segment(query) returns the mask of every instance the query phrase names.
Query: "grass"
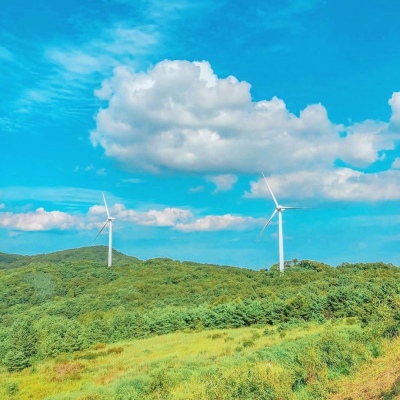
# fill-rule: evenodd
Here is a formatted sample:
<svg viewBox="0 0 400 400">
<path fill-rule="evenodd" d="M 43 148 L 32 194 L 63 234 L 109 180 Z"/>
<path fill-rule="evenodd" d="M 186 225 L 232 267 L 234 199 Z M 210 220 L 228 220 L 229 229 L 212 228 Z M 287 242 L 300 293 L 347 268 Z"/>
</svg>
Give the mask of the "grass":
<svg viewBox="0 0 400 400">
<path fill-rule="evenodd" d="M 388 400 L 400 400 L 400 338 L 390 342 L 386 342 L 384 346 L 384 355 L 373 360 L 360 371 L 353 376 L 342 379 L 338 382 L 338 391 L 329 398 L 332 400 L 341 400 L 339 399 L 354 400 L 360 399 L 367 400 L 377 399 Z"/>
<path fill-rule="evenodd" d="M 7 398 L 6 384 L 13 384 L 19 386 L 18 399 L 22 400 L 33 399 L 80 399 L 89 394 L 102 393 L 105 398 L 111 398 L 112 394 L 122 382 L 137 377 L 147 378 L 163 371 L 172 381 L 171 395 L 177 399 L 188 399 L 194 393 L 203 391 L 205 377 L 211 377 L 217 368 L 231 369 L 241 364 L 243 360 L 252 356 L 259 349 L 275 346 L 283 341 L 291 341 L 301 337 L 321 332 L 324 327 L 311 325 L 305 330 L 294 329 L 288 332 L 284 339 L 279 334 L 265 335 L 264 328 L 247 328 L 197 332 L 177 333 L 140 340 L 129 341 L 111 345 L 96 345 L 87 351 L 65 356 L 39 363 L 19 373 L 8 373 L 3 371 L 0 376 L 0 380 L 5 383 L 0 387 L 0 398 Z M 116 352 L 112 350 L 116 348 L 124 350 Z"/>
<path fill-rule="evenodd" d="M 243 399 L 307 399 L 324 397 L 310 397 L 304 390 L 294 394 L 289 386 L 282 386 L 281 381 L 288 372 L 274 359 L 267 359 L 259 356 L 263 352 L 283 348 L 299 343 L 303 340 L 310 340 L 326 332 L 327 326 L 312 324 L 308 324 L 304 326 L 285 330 L 285 334 L 268 328 L 260 327 L 194 332 L 181 332 L 139 340 L 128 341 L 110 345 L 98 344 L 85 351 L 62 356 L 39 363 L 19 373 L 8 373 L 4 370 L 0 371 L 0 399 L 37 400 L 122 400 L 145 399 L 172 399 L 181 400 L 238 398 Z M 328 328 L 344 331 L 359 329 L 358 327 L 341 324 Z M 309 378 L 313 393 L 317 393 L 316 378 L 311 374 Z M 241 390 L 251 393 L 251 397 L 242 397 Z M 230 397 L 224 397 L 227 391 L 231 391 Z M 341 384 L 344 388 L 347 384 L 344 379 Z M 270 381 L 270 386 L 264 384 Z M 388 391 L 393 389 L 388 386 Z"/>
</svg>

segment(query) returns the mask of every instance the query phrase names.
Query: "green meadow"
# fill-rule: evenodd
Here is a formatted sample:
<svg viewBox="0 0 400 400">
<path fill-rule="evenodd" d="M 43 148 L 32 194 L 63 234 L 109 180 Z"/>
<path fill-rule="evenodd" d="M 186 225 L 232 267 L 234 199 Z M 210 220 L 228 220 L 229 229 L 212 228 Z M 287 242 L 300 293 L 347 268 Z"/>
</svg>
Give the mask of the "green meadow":
<svg viewBox="0 0 400 400">
<path fill-rule="evenodd" d="M 355 264 L 344 263 L 334 268 L 314 261 L 296 260 L 287 263 L 285 275 L 281 276 L 274 265 L 270 270 L 254 270 L 161 259 L 142 261 L 115 252 L 115 266 L 108 268 L 104 265 L 106 247 L 92 247 L 32 257 L 0 254 L 0 399 L 84 400 L 175 399 L 274 399 L 382 398 L 386 400 L 400 398 L 400 352 L 400 268 L 385 263 Z M 370 386 L 366 390 L 365 375 Z"/>
</svg>

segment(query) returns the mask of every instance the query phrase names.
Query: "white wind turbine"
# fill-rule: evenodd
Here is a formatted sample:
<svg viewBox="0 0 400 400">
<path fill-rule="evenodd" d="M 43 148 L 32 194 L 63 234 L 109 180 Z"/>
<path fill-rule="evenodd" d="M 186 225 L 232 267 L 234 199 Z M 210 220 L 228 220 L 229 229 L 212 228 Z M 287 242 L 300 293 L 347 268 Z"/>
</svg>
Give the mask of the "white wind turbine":
<svg viewBox="0 0 400 400">
<path fill-rule="evenodd" d="M 109 223 L 109 238 L 108 257 L 108 266 L 110 267 L 112 264 L 112 223 L 116 218 L 110 216 L 106 201 L 104 194 L 103 192 L 102 194 L 106 211 L 107 215 L 107 219 L 101 229 L 96 236 L 94 240 L 95 241 L 100 234 L 108 223 Z"/>
<path fill-rule="evenodd" d="M 283 241 L 282 212 L 287 209 L 300 209 L 304 207 L 297 207 L 285 206 L 279 205 L 270 187 L 265 176 L 263 172 L 262 174 L 275 204 L 275 209 L 271 216 L 263 228 L 259 235 L 257 239 L 262 235 L 264 231 L 270 223 L 276 213 L 278 213 L 279 235 L 279 268 L 281 275 L 284 271 L 284 254 Z"/>
</svg>

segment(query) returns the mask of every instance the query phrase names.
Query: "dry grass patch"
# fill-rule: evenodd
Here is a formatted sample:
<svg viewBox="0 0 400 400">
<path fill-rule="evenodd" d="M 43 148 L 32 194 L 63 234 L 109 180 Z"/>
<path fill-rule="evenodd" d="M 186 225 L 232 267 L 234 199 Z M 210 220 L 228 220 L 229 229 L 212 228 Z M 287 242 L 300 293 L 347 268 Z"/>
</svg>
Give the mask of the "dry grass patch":
<svg viewBox="0 0 400 400">
<path fill-rule="evenodd" d="M 336 387 L 340 388 L 337 393 L 331 396 L 329 400 L 375 400 L 379 399 L 384 400 L 400 400 L 400 338 L 387 343 L 384 350 L 384 356 L 374 359 L 357 374 L 348 378 L 345 378 L 336 383 Z"/>
<path fill-rule="evenodd" d="M 63 363 L 55 364 L 52 369 L 52 371 L 50 374 L 50 381 L 55 382 L 61 382 L 67 380 L 77 380 L 81 379 L 81 373 L 85 368 L 84 364 L 77 362 L 65 362 Z"/>
</svg>

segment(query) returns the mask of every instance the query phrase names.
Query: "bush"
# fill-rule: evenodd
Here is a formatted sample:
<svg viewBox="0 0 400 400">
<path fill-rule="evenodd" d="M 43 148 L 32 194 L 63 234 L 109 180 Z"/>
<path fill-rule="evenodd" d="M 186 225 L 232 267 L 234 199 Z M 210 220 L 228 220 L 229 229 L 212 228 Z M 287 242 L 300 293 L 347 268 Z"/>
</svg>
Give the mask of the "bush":
<svg viewBox="0 0 400 400">
<path fill-rule="evenodd" d="M 10 382 L 12 383 L 7 383 L 5 386 L 5 390 L 8 395 L 11 396 L 15 395 L 15 394 L 19 393 L 20 389 L 18 384 L 14 382 Z"/>
<path fill-rule="evenodd" d="M 128 381 L 124 381 L 118 384 L 116 388 L 114 399 L 117 400 L 142 400 L 148 391 L 148 380 L 138 378 Z"/>
<path fill-rule="evenodd" d="M 290 388 L 281 386 L 285 384 L 263 368 L 259 368 L 253 365 L 246 365 L 226 373 L 219 371 L 206 383 L 206 398 L 210 400 L 263 400 L 292 399 Z"/>
<path fill-rule="evenodd" d="M 4 358 L 3 363 L 6 367 L 9 372 L 15 372 L 20 371 L 30 366 L 31 365 L 30 360 L 26 357 L 22 351 L 17 350 L 13 349 L 13 350 L 8 351 Z"/>
<path fill-rule="evenodd" d="M 119 354 L 123 352 L 124 350 L 124 348 L 122 347 L 113 347 L 115 348 L 111 348 L 107 350 L 107 354 Z"/>
<path fill-rule="evenodd" d="M 38 333 L 38 352 L 40 357 L 54 357 L 62 353 L 69 353 L 83 349 L 85 345 L 85 339 L 82 333 L 82 326 L 76 321 L 63 317 L 52 317 L 48 316 L 41 319 L 36 326 Z"/>
<path fill-rule="evenodd" d="M 400 330 L 400 323 L 393 323 L 387 327 L 383 333 L 383 337 L 387 339 L 393 339 L 399 336 Z"/>
</svg>

